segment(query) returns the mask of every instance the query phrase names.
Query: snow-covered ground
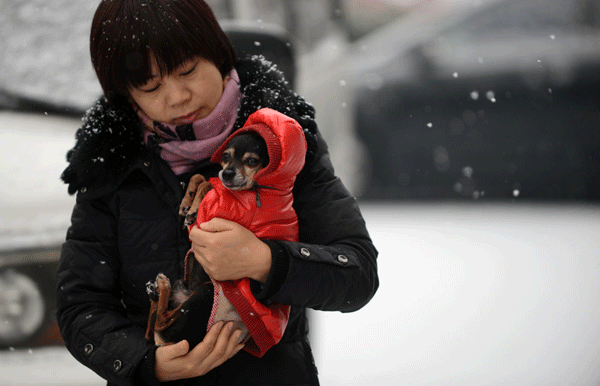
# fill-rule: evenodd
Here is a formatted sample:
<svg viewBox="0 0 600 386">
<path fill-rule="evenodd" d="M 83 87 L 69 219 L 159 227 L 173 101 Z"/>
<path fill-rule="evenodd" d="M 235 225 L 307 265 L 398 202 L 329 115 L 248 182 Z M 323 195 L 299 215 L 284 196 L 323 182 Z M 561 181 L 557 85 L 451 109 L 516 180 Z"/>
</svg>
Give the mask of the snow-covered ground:
<svg viewBox="0 0 600 386">
<path fill-rule="evenodd" d="M 378 261 L 381 286 L 373 300 L 361 310 L 350 314 L 313 312 L 312 323 L 314 332 L 312 340 L 322 384 L 326 386 L 375 385 L 591 385 L 600 383 L 600 239 L 600 206 L 513 205 L 440 205 L 364 205 L 363 211 L 373 239 L 380 252 Z"/>
<path fill-rule="evenodd" d="M 65 348 L 60 347 L 41 348 L 0 351 L 0 386 L 95 386 L 106 385 L 106 382 L 93 372 L 75 360 Z"/>
<path fill-rule="evenodd" d="M 600 206 L 478 204 L 472 205 L 446 204 L 385 205 L 365 204 L 362 209 L 375 244 L 380 252 L 379 261 L 380 289 L 372 301 L 360 311 L 348 314 L 311 312 L 312 339 L 322 386 L 376 385 L 591 385 L 600 382 L 600 331 L 597 327 L 600 313 Z M 0 385 L 103 385 L 95 374 L 78 363 L 61 347 L 28 350 L 0 351 Z"/>
</svg>

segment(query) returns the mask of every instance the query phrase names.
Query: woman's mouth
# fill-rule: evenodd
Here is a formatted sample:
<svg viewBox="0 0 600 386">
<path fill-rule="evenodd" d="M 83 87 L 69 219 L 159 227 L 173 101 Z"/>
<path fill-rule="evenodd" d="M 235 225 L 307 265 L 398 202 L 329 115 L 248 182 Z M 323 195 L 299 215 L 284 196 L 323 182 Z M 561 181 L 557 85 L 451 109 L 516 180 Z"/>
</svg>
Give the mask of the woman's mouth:
<svg viewBox="0 0 600 386">
<path fill-rule="evenodd" d="M 173 120 L 173 124 L 178 125 L 183 125 L 190 124 L 201 117 L 201 110 L 198 110 L 183 116 L 181 116 Z"/>
</svg>

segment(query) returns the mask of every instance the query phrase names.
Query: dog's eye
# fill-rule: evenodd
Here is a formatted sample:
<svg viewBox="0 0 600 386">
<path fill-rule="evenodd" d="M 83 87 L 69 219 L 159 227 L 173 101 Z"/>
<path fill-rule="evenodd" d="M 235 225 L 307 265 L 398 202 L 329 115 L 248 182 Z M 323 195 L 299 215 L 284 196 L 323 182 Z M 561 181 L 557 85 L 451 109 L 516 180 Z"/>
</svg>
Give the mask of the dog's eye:
<svg viewBox="0 0 600 386">
<path fill-rule="evenodd" d="M 254 158 L 249 158 L 245 161 L 248 166 L 253 167 L 258 166 L 260 162 L 259 161 L 258 159 Z"/>
<path fill-rule="evenodd" d="M 222 156 L 222 162 L 229 162 L 231 158 L 230 154 L 228 153 L 223 153 Z"/>
</svg>

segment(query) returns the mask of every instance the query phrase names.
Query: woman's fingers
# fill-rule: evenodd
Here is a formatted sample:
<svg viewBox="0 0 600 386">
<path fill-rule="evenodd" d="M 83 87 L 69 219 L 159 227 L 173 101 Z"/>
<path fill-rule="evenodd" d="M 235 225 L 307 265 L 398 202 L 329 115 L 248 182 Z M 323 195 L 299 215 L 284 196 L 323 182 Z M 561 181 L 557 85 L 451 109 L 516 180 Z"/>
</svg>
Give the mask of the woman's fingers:
<svg viewBox="0 0 600 386">
<path fill-rule="evenodd" d="M 184 340 L 172 345 L 165 346 L 165 349 L 166 353 L 171 360 L 185 355 L 189 352 L 189 344 L 187 340 Z"/>
<path fill-rule="evenodd" d="M 225 323 L 226 322 L 220 321 L 213 325 L 207 333 L 204 339 L 197 346 L 192 349 L 190 353 L 196 357 L 202 360 L 210 354 L 214 348 L 219 337 L 223 330 L 227 330 Z"/>
<path fill-rule="evenodd" d="M 189 351 L 189 344 L 185 339 L 175 344 L 160 347 L 156 350 L 155 359 L 155 374 L 158 380 L 162 382 L 184 378 L 186 377 L 185 370 L 181 365 Z"/>
<path fill-rule="evenodd" d="M 228 338 L 226 342 L 225 341 L 226 346 L 224 350 L 222 356 L 221 354 L 213 364 L 213 368 L 219 366 L 227 360 L 234 356 L 240 350 L 245 346 L 239 343 L 241 336 L 241 330 L 235 330 Z"/>
<path fill-rule="evenodd" d="M 203 341 L 190 352 L 191 355 L 198 355 L 198 359 L 202 358 L 201 362 L 198 367 L 199 373 L 204 374 L 223 363 L 234 355 L 244 345 L 239 345 L 239 341 L 241 336 L 241 331 L 234 329 L 233 321 L 216 328 L 213 326 Z"/>
<path fill-rule="evenodd" d="M 156 354 L 156 376 L 161 381 L 190 378 L 198 376 L 202 376 L 214 368 L 222 364 L 237 353 L 245 345 L 239 343 L 241 336 L 241 331 L 234 329 L 234 322 L 217 322 L 209 331 L 202 342 L 190 351 L 188 342 L 184 340 L 175 344 L 158 348 Z"/>
<path fill-rule="evenodd" d="M 200 226 L 201 229 L 207 232 L 219 232 L 230 231 L 235 228 L 238 224 L 232 221 L 227 220 L 220 218 L 216 217 L 209 220 L 211 221 L 201 223 Z"/>
<path fill-rule="evenodd" d="M 209 221 L 201 224 L 200 227 L 194 227 L 190 233 L 190 238 L 196 259 L 202 266 L 204 270 L 211 278 L 219 281 L 240 279 L 248 277 L 263 283 L 267 280 L 272 264 L 271 250 L 265 242 L 257 238 L 255 234 L 240 224 L 219 218 L 214 218 Z"/>
<path fill-rule="evenodd" d="M 229 347 L 228 352 L 231 352 L 230 358 L 236 355 L 240 350 L 244 348 L 245 344 L 243 343 L 239 343 L 241 338 L 242 332 L 238 330 L 237 334 L 233 334 L 236 336 L 232 336 L 232 338 L 229 343 Z"/>
<path fill-rule="evenodd" d="M 189 343 L 185 340 L 180 341 L 180 342 L 173 344 L 160 347 L 163 356 L 165 361 L 171 361 L 179 357 L 186 355 L 189 351 Z"/>
</svg>

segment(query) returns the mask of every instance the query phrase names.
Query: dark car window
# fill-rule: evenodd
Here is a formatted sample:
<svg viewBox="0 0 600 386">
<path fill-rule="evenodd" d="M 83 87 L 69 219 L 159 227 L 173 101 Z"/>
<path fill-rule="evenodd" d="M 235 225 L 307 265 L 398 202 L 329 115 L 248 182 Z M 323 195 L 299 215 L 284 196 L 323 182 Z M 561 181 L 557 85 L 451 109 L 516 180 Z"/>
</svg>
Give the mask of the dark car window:
<svg viewBox="0 0 600 386">
<path fill-rule="evenodd" d="M 546 31 L 558 32 L 576 29 L 586 26 L 598 26 L 597 16 L 593 18 L 593 9 L 598 7 L 597 1 L 579 0 L 562 0 L 558 1 L 538 0 L 517 0 L 499 4 L 492 9 L 476 16 L 467 21 L 464 25 L 458 26 L 454 32 L 461 32 L 465 34 L 494 34 L 509 31 L 514 33 L 523 32 Z"/>
<path fill-rule="evenodd" d="M 600 0 L 587 0 L 583 2 L 577 19 L 578 23 L 584 27 L 591 28 L 596 30 L 600 30 Z"/>
<path fill-rule="evenodd" d="M 598 0 L 507 0 L 488 6 L 483 6 L 453 25 L 421 43 L 416 49 L 398 54 L 400 64 L 412 63 L 413 72 L 389 71 L 391 78 L 376 90 L 362 89 L 357 96 L 359 103 L 356 113 L 357 132 L 370 153 L 373 166 L 369 188 L 363 195 L 368 198 L 424 199 L 482 198 L 492 200 L 520 199 L 543 200 L 600 200 L 600 129 L 598 108 L 600 101 L 600 30 L 592 28 L 598 26 Z"/>
</svg>

